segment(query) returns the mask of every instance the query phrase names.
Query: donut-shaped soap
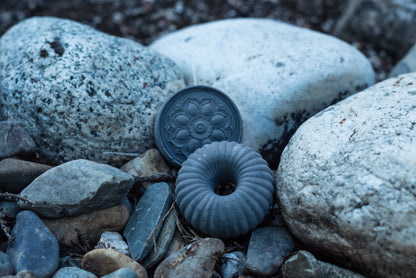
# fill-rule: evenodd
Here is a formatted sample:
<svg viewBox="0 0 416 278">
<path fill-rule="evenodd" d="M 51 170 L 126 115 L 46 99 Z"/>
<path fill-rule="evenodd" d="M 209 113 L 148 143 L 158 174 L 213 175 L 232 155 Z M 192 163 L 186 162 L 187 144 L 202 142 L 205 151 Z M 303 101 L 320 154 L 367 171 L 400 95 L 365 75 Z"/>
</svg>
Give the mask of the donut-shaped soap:
<svg viewBox="0 0 416 278">
<path fill-rule="evenodd" d="M 205 145 L 188 156 L 187 160 L 183 163 L 178 175 L 175 192 L 178 205 L 187 222 L 200 231 L 210 236 L 225 238 L 237 237 L 246 233 L 257 226 L 265 217 L 273 200 L 274 187 L 272 173 L 266 161 L 253 149 L 239 143 L 222 141 Z M 223 196 L 215 193 L 215 189 L 219 184 L 232 183 L 236 188 L 231 194 Z"/>
</svg>

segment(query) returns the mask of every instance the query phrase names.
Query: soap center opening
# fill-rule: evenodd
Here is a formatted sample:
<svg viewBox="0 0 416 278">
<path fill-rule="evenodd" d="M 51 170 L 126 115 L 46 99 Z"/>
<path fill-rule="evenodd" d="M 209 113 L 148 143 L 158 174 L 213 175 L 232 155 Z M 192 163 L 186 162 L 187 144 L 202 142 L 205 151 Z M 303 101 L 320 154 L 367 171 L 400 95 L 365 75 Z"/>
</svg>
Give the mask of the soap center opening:
<svg viewBox="0 0 416 278">
<path fill-rule="evenodd" d="M 217 195 L 224 196 L 232 194 L 236 189 L 237 187 L 235 183 L 231 181 L 224 181 L 219 183 L 218 183 L 215 188 L 215 192 Z"/>
</svg>

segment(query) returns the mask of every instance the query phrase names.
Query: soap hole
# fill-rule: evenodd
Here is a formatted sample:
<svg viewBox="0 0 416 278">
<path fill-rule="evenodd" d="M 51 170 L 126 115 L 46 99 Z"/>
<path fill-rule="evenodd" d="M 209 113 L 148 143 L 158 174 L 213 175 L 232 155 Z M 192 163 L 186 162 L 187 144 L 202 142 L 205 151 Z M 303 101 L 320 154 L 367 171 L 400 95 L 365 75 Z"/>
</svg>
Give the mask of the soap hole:
<svg viewBox="0 0 416 278">
<path fill-rule="evenodd" d="M 226 181 L 224 182 L 218 183 L 215 188 L 215 194 L 222 196 L 230 195 L 231 194 L 235 191 L 237 187 L 235 183 L 230 181 Z"/>
</svg>

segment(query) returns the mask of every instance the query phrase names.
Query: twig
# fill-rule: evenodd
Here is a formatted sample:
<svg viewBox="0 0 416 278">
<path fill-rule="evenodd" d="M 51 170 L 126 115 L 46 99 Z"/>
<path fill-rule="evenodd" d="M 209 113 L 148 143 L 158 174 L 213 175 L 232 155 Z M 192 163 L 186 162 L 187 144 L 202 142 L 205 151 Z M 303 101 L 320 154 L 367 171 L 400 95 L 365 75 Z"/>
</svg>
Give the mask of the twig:
<svg viewBox="0 0 416 278">
<path fill-rule="evenodd" d="M 11 243 L 13 240 L 13 238 L 10 233 L 10 229 L 11 228 L 7 227 L 6 222 L 4 218 L 5 218 L 5 214 L 2 212 L 0 212 L 0 226 L 2 230 L 3 231 L 7 238 L 9 243 Z"/>
<path fill-rule="evenodd" d="M 175 170 L 174 170 L 170 173 L 164 173 L 146 176 L 135 176 L 134 179 L 135 184 L 146 182 L 155 182 L 153 183 L 160 182 L 166 182 L 173 181 L 176 179 L 177 175 L 177 171 Z"/>
</svg>

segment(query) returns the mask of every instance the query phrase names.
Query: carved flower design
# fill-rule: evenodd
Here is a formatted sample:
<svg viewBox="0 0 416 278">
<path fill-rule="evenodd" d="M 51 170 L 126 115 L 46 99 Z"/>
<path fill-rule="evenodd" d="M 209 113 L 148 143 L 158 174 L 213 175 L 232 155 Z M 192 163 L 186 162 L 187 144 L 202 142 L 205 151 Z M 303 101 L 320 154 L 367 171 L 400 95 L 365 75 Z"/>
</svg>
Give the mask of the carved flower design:
<svg viewBox="0 0 416 278">
<path fill-rule="evenodd" d="M 211 143 L 215 141 L 221 141 L 225 139 L 229 122 L 227 114 L 224 110 L 211 99 L 189 99 L 176 108 L 170 116 L 172 121 L 173 131 L 169 136 L 171 141 L 176 147 L 180 149 L 185 156 L 188 155 L 203 145 Z"/>
</svg>

